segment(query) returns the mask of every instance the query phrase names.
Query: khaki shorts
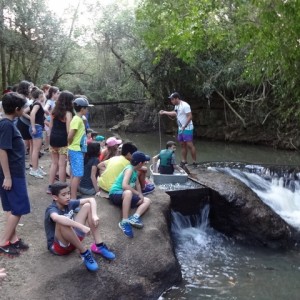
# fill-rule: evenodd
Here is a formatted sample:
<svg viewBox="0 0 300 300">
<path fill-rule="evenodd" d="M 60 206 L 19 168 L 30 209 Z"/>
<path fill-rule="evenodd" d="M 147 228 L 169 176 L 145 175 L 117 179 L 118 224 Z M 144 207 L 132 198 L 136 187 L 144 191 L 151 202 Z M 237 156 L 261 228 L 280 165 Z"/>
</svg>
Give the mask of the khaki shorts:
<svg viewBox="0 0 300 300">
<path fill-rule="evenodd" d="M 49 152 L 52 153 L 62 155 L 67 155 L 68 151 L 68 147 L 67 146 L 63 147 L 51 147 L 50 145 Z"/>
</svg>

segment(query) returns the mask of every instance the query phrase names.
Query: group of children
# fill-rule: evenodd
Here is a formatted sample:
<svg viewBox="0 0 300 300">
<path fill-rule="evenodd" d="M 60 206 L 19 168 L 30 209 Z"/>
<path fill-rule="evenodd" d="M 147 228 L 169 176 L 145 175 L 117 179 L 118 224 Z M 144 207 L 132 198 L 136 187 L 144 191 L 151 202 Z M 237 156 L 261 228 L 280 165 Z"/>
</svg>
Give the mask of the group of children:
<svg viewBox="0 0 300 300">
<path fill-rule="evenodd" d="M 103 161 L 99 162 L 100 144 L 104 139 L 100 136 L 88 142 L 85 125 L 82 117 L 87 113 L 87 109 L 90 105 L 87 99 L 80 96 L 71 102 L 75 113 L 66 129 L 67 135 L 67 146 L 61 146 L 51 150 L 65 153 L 67 149 L 71 175 L 70 184 L 60 181 L 51 183 L 50 188 L 53 201 L 46 210 L 44 222 L 49 252 L 58 255 L 66 255 L 77 248 L 87 268 L 90 272 L 98 270 L 98 265 L 92 253 L 100 254 L 105 258 L 111 260 L 115 259 L 115 254 L 104 244 L 100 235 L 96 200 L 92 197 L 77 200 L 77 190 L 81 191 L 85 195 L 95 195 L 99 191 L 99 187 L 108 192 L 111 203 L 122 208 L 122 219 L 118 225 L 127 237 L 133 238 L 132 226 L 139 228 L 144 227 L 140 217 L 146 212 L 150 205 L 150 199 L 143 195 L 154 190 L 154 184 L 144 182 L 147 169 L 145 164 L 151 158 L 138 150 L 132 143 L 125 143 L 120 147 L 122 141 L 115 138 L 107 139 L 108 146 L 113 147 L 115 151 L 108 150 Z M 17 234 L 16 229 L 22 215 L 30 213 L 30 204 L 26 185 L 25 162 L 25 151 L 24 142 L 20 133 L 15 124 L 14 119 L 23 116 L 27 101 L 25 97 L 15 92 L 9 92 L 2 97 L 3 117 L 0 121 L 0 194 L 3 208 L 7 215 L 7 220 L 3 231 L 0 237 L 0 254 L 11 256 L 17 256 L 29 247 Z M 35 117 L 30 116 L 31 122 L 30 129 L 32 136 L 40 137 L 42 124 L 36 121 L 41 117 L 40 96 L 36 95 L 38 101 L 34 101 L 31 110 L 35 113 Z M 82 242 L 84 237 L 90 231 L 95 241 L 88 250 Z M 93 191 L 84 182 L 87 178 L 91 179 Z M 134 214 L 130 216 L 130 208 L 137 208 Z M 97 173 L 100 169 L 101 175 L 97 180 Z M 64 115 L 60 122 L 66 121 L 66 116 Z M 31 168 L 37 172 L 36 164 Z M 51 134 L 50 137 L 50 149 L 56 147 L 51 147 Z"/>
</svg>

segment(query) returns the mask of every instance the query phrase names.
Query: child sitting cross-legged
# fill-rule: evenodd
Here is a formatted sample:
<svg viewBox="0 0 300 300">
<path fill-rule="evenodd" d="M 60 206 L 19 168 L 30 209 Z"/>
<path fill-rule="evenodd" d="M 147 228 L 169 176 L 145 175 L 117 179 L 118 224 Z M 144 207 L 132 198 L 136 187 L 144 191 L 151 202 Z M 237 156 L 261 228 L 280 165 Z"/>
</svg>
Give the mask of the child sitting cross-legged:
<svg viewBox="0 0 300 300">
<path fill-rule="evenodd" d="M 86 267 L 90 271 L 97 271 L 99 268 L 90 250 L 83 245 L 82 241 L 87 233 L 90 232 L 93 236 L 95 242 L 91 246 L 92 252 L 102 255 L 106 259 L 111 260 L 115 259 L 115 254 L 108 249 L 106 245 L 102 241 L 98 225 L 99 225 L 99 219 L 97 215 L 97 208 L 95 198 L 90 198 L 75 200 L 70 200 L 70 189 L 67 183 L 58 182 L 51 185 L 51 190 L 53 199 L 53 203 L 46 209 L 44 222 L 47 240 L 47 245 L 50 252 L 57 255 L 66 255 L 77 249 L 80 253 L 82 259 Z M 75 216 L 74 210 L 80 206 L 81 207 L 79 211 Z"/>
<path fill-rule="evenodd" d="M 109 198 L 113 204 L 122 207 L 122 220 L 119 224 L 120 229 L 122 230 L 127 237 L 133 238 L 133 233 L 131 225 L 138 228 L 142 228 L 143 224 L 140 218 L 146 211 L 149 208 L 151 201 L 149 198 L 144 197 L 141 188 L 138 178 L 138 171 L 144 166 L 145 162 L 150 160 L 150 157 L 139 151 L 137 151 L 132 154 L 131 163 L 127 166 L 123 170 L 116 179 L 109 192 Z M 129 217 L 130 208 L 134 208 L 137 207 L 136 211 L 133 215 Z"/>
</svg>

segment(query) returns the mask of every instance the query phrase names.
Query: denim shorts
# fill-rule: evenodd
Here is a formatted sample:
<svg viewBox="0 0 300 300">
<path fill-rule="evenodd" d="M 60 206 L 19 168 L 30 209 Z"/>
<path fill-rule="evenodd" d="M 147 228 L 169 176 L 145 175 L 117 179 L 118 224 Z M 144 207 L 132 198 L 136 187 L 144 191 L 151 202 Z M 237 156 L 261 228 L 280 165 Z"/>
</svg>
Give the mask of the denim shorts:
<svg viewBox="0 0 300 300">
<path fill-rule="evenodd" d="M 36 134 L 33 134 L 32 131 L 32 127 L 30 124 L 29 128 L 29 132 L 33 140 L 34 139 L 43 139 L 43 127 L 41 125 L 37 124 L 35 124 Z"/>
<path fill-rule="evenodd" d="M 122 207 L 123 199 L 122 194 L 123 196 L 123 191 L 119 191 L 121 192 L 116 192 L 112 194 L 109 194 L 109 198 L 110 200 L 114 205 Z M 138 206 L 137 204 L 140 200 L 140 197 L 137 195 L 133 194 L 131 202 L 131 208 L 134 208 Z"/>
<path fill-rule="evenodd" d="M 0 181 L 0 193 L 3 210 L 7 212 L 11 212 L 12 215 L 19 216 L 24 215 L 30 213 L 30 204 L 27 189 L 26 182 L 26 178 L 12 177 L 12 186 L 11 190 L 7 190 L 3 189 L 2 185 L 4 180 L 1 176 Z"/>
<path fill-rule="evenodd" d="M 80 151 L 77 151 L 71 150 L 69 148 L 68 153 L 69 159 L 72 175 L 75 177 L 82 177 L 84 174 L 84 153 Z"/>
</svg>

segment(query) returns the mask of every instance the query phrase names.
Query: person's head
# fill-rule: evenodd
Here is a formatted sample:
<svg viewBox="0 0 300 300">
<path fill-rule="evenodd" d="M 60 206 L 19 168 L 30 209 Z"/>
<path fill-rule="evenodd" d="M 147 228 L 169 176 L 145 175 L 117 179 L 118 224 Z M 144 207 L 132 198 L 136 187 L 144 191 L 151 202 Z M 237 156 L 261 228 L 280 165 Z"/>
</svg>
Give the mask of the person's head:
<svg viewBox="0 0 300 300">
<path fill-rule="evenodd" d="M 29 98 L 32 87 L 32 86 L 31 82 L 25 80 L 21 81 L 18 85 L 17 90 L 17 92 L 20 94 L 26 97 L 27 98 Z"/>
<path fill-rule="evenodd" d="M 64 119 L 66 112 L 71 112 L 73 116 L 73 102 L 74 96 L 71 92 L 67 91 L 62 91 L 59 95 L 58 100 L 57 98 L 56 104 L 52 112 L 52 114 L 55 118 L 60 119 Z"/>
<path fill-rule="evenodd" d="M 114 137 L 111 137 L 107 139 L 106 142 L 107 147 L 112 148 L 112 147 L 116 149 L 117 149 L 120 144 L 122 144 L 122 140 L 118 139 Z"/>
<path fill-rule="evenodd" d="M 137 147 L 131 142 L 125 142 L 127 143 L 123 143 L 121 151 L 121 155 L 123 155 L 125 157 L 129 160 L 131 160 L 131 157 L 133 153 L 137 151 Z"/>
<path fill-rule="evenodd" d="M 49 94 L 49 90 L 51 86 L 52 85 L 47 84 L 43 84 L 40 89 L 41 89 L 44 93 L 47 98 L 48 92 Z"/>
<path fill-rule="evenodd" d="M 47 99 L 51 99 L 55 101 L 58 99 L 60 93 L 59 92 L 59 88 L 55 86 L 51 86 L 48 91 Z"/>
<path fill-rule="evenodd" d="M 86 130 L 87 136 L 89 138 L 93 138 L 94 135 L 94 138 L 97 134 L 98 133 L 93 130 L 94 129 L 89 128 Z"/>
<path fill-rule="evenodd" d="M 138 166 L 138 165 L 142 166 L 146 161 L 150 161 L 150 156 L 146 155 L 143 152 L 137 151 L 133 153 L 131 159 L 131 164 L 134 166 Z"/>
<path fill-rule="evenodd" d="M 174 151 L 176 150 L 176 143 L 173 141 L 168 141 L 166 144 L 166 149 L 168 149 Z"/>
<path fill-rule="evenodd" d="M 89 158 L 94 157 L 98 157 L 100 153 L 100 144 L 96 142 L 92 142 L 87 145 L 87 155 Z"/>
<path fill-rule="evenodd" d="M 180 98 L 180 96 L 178 92 L 175 92 L 173 93 L 168 97 L 173 105 L 175 105 L 179 104 Z"/>
<path fill-rule="evenodd" d="M 41 101 L 41 103 L 44 99 L 44 92 L 38 88 L 36 86 L 35 88 L 31 93 L 32 99 Z"/>
<path fill-rule="evenodd" d="M 11 93 L 6 93 L 2 98 L 2 108 L 5 114 L 10 115 L 21 116 L 23 112 L 24 105 L 26 104 L 26 99 L 21 95 L 15 92 L 9 92 Z"/>
<path fill-rule="evenodd" d="M 87 112 L 88 107 L 91 106 L 86 98 L 76 98 L 73 102 L 73 106 L 76 113 L 80 113 L 79 112 L 83 115 L 85 115 Z"/>
<path fill-rule="evenodd" d="M 70 191 L 69 184 L 65 182 L 55 182 L 55 183 L 51 185 L 51 192 L 53 200 L 64 206 L 64 205 L 68 205 L 68 204 L 70 200 Z"/>
</svg>

